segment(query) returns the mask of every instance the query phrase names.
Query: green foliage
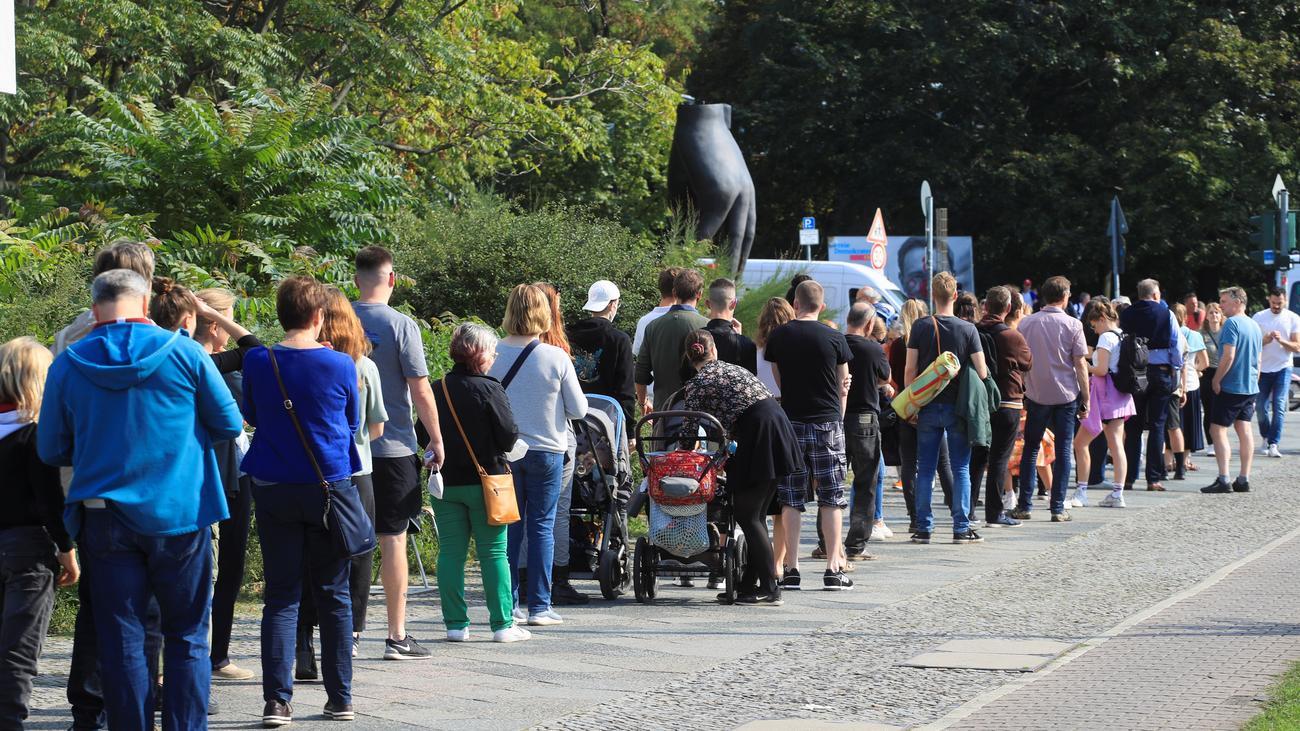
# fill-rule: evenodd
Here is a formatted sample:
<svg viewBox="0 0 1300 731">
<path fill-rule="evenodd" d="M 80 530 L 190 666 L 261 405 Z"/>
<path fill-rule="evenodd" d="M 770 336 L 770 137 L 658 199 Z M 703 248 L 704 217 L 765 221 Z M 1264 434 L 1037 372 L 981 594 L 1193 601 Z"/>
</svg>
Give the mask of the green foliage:
<svg viewBox="0 0 1300 731">
<path fill-rule="evenodd" d="M 473 315 L 489 323 L 501 323 L 507 294 L 516 284 L 543 280 L 557 285 L 567 323 L 585 317 L 581 311 L 589 285 L 597 279 L 609 279 L 619 285 L 622 295 L 620 321 L 626 326 L 657 303 L 656 278 L 662 255 L 657 245 L 611 221 L 603 220 L 581 207 L 553 205 L 528 213 L 498 198 L 479 194 L 455 209 L 434 210 L 424 220 L 410 223 L 396 252 L 399 270 L 416 280 L 401 296 L 423 320 L 451 311 Z"/>
<path fill-rule="evenodd" d="M 1269 187 L 1276 171 L 1297 180 L 1300 101 L 1294 81 L 1300 73 L 1299 34 L 1293 7 L 1255 0 L 1218 5 L 1182 0 L 1088 3 L 1009 3 L 992 0 L 921 4 L 882 0 L 812 3 L 742 0 L 729 3 L 689 82 L 693 95 L 735 104 L 734 128 L 759 190 L 760 252 L 784 251 L 800 216 L 814 211 L 830 233 L 866 232 L 875 206 L 881 206 L 894 234 L 923 229 L 916 193 L 922 177 L 932 182 L 939 205 L 949 208 L 951 232 L 976 236 L 977 281 L 986 283 L 1062 273 L 1094 292 L 1110 267 L 1105 235 L 1109 200 L 1117 186 L 1131 226 L 1127 282 L 1156 275 L 1175 296 L 1195 284 L 1205 293 L 1217 280 L 1251 282 L 1265 275 L 1245 260 L 1246 218 L 1269 205 Z"/>
<path fill-rule="evenodd" d="M 1300 728 L 1300 665 L 1292 667 L 1270 690 L 1268 702 L 1263 711 L 1252 719 L 1243 727 L 1245 731 L 1292 731 Z"/>
</svg>

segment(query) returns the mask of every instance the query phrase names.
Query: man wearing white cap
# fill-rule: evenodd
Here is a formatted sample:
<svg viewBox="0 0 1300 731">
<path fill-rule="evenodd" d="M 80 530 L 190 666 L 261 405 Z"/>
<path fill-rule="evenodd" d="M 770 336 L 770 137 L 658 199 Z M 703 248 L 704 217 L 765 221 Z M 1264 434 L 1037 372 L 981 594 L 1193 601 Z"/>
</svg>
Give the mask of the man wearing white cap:
<svg viewBox="0 0 1300 731">
<path fill-rule="evenodd" d="M 616 399 L 623 408 L 630 428 L 633 422 L 635 397 L 634 376 L 634 362 L 631 338 L 612 324 L 620 305 L 620 291 L 612 281 L 600 280 L 590 285 L 587 301 L 582 308 L 592 316 L 568 326 L 567 332 L 576 371 L 584 393 L 604 395 Z"/>
</svg>

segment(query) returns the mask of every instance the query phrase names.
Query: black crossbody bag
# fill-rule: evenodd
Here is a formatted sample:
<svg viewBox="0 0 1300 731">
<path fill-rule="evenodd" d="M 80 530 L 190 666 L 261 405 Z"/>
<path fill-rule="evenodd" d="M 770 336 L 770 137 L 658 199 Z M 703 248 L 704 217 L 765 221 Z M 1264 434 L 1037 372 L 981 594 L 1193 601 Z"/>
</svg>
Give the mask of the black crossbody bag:
<svg viewBox="0 0 1300 731">
<path fill-rule="evenodd" d="M 313 450 L 301 425 L 280 373 L 273 347 L 267 349 L 271 365 L 283 399 L 283 404 L 299 436 L 324 493 L 325 505 L 322 520 L 323 526 L 329 534 L 337 555 L 342 558 L 350 558 L 368 553 L 376 548 L 376 537 L 373 523 L 363 507 L 357 487 L 350 479 L 334 485 L 325 479 Z"/>
</svg>

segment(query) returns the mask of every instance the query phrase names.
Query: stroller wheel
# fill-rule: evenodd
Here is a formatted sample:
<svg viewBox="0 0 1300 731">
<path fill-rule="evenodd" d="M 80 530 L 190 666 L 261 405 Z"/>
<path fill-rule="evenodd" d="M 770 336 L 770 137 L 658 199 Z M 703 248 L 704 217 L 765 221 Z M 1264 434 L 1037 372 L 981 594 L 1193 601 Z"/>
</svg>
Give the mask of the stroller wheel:
<svg viewBox="0 0 1300 731">
<path fill-rule="evenodd" d="M 597 576 L 602 595 L 606 600 L 614 600 L 624 593 L 627 587 L 628 579 L 626 568 L 625 552 L 620 545 L 619 549 L 608 549 L 601 552 L 600 556 Z"/>
<path fill-rule="evenodd" d="M 734 604 L 737 597 L 740 575 L 738 569 L 738 544 L 734 538 L 728 538 L 723 553 L 723 567 L 725 604 Z"/>
<path fill-rule="evenodd" d="M 637 540 L 634 557 L 634 569 L 632 578 L 636 600 L 642 603 L 653 602 L 656 592 L 656 586 L 657 578 L 656 574 L 657 556 L 655 550 L 643 536 Z"/>
</svg>

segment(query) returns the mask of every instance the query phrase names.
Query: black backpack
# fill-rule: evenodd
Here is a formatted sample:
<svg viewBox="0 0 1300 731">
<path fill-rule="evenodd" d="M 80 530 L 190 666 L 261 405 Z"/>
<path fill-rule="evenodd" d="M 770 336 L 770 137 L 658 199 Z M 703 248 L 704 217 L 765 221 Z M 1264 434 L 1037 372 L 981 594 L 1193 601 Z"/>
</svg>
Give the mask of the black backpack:
<svg viewBox="0 0 1300 731">
<path fill-rule="evenodd" d="M 1111 376 L 1117 390 L 1130 395 L 1144 395 L 1148 386 L 1147 370 L 1149 362 L 1149 353 L 1148 338 L 1126 333 L 1121 336 L 1117 368 Z"/>
</svg>

